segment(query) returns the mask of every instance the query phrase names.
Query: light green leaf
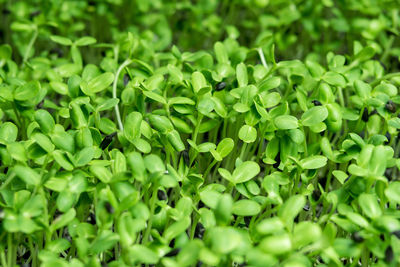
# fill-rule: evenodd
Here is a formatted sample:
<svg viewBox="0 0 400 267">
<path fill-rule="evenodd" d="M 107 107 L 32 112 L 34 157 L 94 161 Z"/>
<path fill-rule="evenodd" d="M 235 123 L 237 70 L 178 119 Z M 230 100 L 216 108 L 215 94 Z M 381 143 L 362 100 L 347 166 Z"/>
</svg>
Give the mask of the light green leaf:
<svg viewBox="0 0 400 267">
<path fill-rule="evenodd" d="M 238 167 L 233 171 L 232 178 L 232 182 L 236 184 L 245 182 L 251 179 L 257 175 L 260 171 L 260 167 L 259 166 L 256 162 L 251 161 L 247 161 L 245 162 L 244 162 Z"/>
<path fill-rule="evenodd" d="M 307 126 L 312 126 L 324 121 L 328 116 L 328 110 L 323 106 L 314 106 L 308 110 L 302 115 L 301 120 L 302 125 Z"/>
<path fill-rule="evenodd" d="M 255 128 L 251 126 L 247 125 L 243 125 L 239 131 L 238 135 L 241 140 L 246 143 L 251 143 L 255 141 L 257 137 L 257 132 Z"/>
<path fill-rule="evenodd" d="M 240 216 L 253 216 L 259 214 L 260 210 L 261 212 L 261 208 L 260 206 L 257 202 L 250 200 L 243 199 L 243 200 L 236 201 L 233 205 L 232 209 L 232 213 L 237 215 Z"/>
<path fill-rule="evenodd" d="M 301 167 L 304 169 L 318 169 L 324 167 L 327 163 L 327 158 L 323 156 L 319 155 L 314 155 L 316 156 L 311 156 L 301 160 L 300 163 Z"/>
<path fill-rule="evenodd" d="M 296 117 L 289 115 L 281 115 L 277 117 L 276 117 L 274 121 L 276 127 L 279 129 L 283 130 L 294 129 L 298 128 L 298 121 Z"/>
</svg>

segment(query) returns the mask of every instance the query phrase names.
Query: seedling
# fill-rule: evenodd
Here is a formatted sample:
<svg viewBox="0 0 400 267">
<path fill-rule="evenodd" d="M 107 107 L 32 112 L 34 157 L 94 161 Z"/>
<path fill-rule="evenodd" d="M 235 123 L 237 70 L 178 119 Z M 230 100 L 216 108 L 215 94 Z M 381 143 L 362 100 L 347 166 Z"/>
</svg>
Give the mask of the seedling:
<svg viewBox="0 0 400 267">
<path fill-rule="evenodd" d="M 0 266 L 19 266 L 377 266 L 400 266 L 400 190 L 399 95 L 398 4 L 394 1 L 372 1 L 367 6 L 354 1 L 303 1 L 258 1 L 185 1 L 174 4 L 163 1 L 88 1 L 68 1 L 55 5 L 39 5 L 26 1 L 1 1 L 0 8 L 2 13 L 0 59 Z"/>
</svg>

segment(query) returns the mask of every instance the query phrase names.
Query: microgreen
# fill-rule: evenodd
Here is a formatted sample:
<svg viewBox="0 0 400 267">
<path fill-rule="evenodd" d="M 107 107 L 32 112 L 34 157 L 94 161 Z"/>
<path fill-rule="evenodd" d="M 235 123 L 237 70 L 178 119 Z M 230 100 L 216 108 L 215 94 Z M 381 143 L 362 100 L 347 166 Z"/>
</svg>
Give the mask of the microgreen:
<svg viewBox="0 0 400 267">
<path fill-rule="evenodd" d="M 29 1 L 0 1 L 2 20 L 0 28 L 0 266 L 19 266 L 303 266 L 400 266 L 400 149 L 399 76 L 398 3 L 394 1 L 249 1 L 110 1 L 51 1 L 46 4 Z"/>
</svg>

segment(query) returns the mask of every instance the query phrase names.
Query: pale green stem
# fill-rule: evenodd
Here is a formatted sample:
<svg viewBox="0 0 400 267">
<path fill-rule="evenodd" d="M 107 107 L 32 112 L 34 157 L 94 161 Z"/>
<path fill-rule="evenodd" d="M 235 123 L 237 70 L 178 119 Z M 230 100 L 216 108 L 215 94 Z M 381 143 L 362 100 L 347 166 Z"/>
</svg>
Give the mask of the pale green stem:
<svg viewBox="0 0 400 267">
<path fill-rule="evenodd" d="M 113 98 L 117 98 L 117 86 L 118 78 L 122 70 L 127 66 L 132 63 L 132 60 L 130 59 L 126 59 L 119 67 L 117 70 L 114 80 L 113 85 Z M 116 118 L 119 126 L 119 128 L 122 132 L 123 130 L 123 126 L 121 118 L 118 103 L 115 107 Z"/>
<path fill-rule="evenodd" d="M 29 43 L 28 44 L 27 48 L 23 57 L 23 61 L 22 65 L 24 66 L 25 62 L 27 61 L 31 50 L 37 38 L 38 34 L 38 30 L 39 29 L 35 28 L 32 36 Z"/>
<path fill-rule="evenodd" d="M 258 53 L 259 55 L 263 66 L 268 70 L 268 66 L 266 62 L 264 54 L 262 48 L 258 48 L 257 51 L 258 49 Z"/>
<path fill-rule="evenodd" d="M 376 86 L 380 82 L 384 80 L 386 80 L 396 77 L 400 76 L 400 72 L 396 72 L 394 73 L 386 74 L 386 75 L 378 79 L 377 79 L 371 83 L 372 88 L 373 87 Z"/>
</svg>

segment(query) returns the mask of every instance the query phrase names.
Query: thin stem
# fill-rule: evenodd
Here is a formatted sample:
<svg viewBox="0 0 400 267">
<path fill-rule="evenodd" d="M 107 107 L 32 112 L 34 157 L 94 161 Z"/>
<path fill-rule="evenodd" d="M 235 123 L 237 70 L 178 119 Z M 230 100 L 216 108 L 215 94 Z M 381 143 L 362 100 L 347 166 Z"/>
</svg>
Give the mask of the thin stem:
<svg viewBox="0 0 400 267">
<path fill-rule="evenodd" d="M 266 62 L 264 54 L 262 48 L 258 48 L 257 50 L 261 60 L 263 66 L 268 70 L 268 66 Z"/>
<path fill-rule="evenodd" d="M 32 262 L 32 266 L 37 266 L 36 253 L 36 251 L 32 241 L 32 237 L 30 236 L 28 236 L 28 241 L 29 247 L 31 251 Z"/>
<path fill-rule="evenodd" d="M 156 187 L 153 191 L 153 193 L 150 200 L 150 216 L 149 218 L 147 227 L 145 233 L 143 237 L 142 243 L 144 243 L 144 244 L 148 242 L 148 237 L 149 239 L 151 229 L 152 227 L 152 223 L 154 215 L 155 206 L 157 197 L 157 189 Z"/>
<path fill-rule="evenodd" d="M 196 143 L 197 138 L 200 126 L 203 116 L 202 114 L 199 114 L 197 120 L 196 126 L 192 137 L 192 140 Z"/>
<path fill-rule="evenodd" d="M 372 88 L 373 87 L 375 86 L 380 82 L 384 80 L 386 80 L 390 79 L 394 77 L 400 76 L 400 72 L 394 72 L 396 73 L 391 73 L 384 76 L 378 79 L 377 79 L 371 83 Z"/>
<path fill-rule="evenodd" d="M 7 267 L 5 252 L 5 251 L 3 248 L 2 251 L 0 253 L 0 258 L 1 264 L 3 267 Z"/>
<path fill-rule="evenodd" d="M 207 179 L 207 177 L 209 173 L 212 168 L 212 167 L 218 162 L 214 159 L 210 165 L 209 163 L 209 165 L 205 171 L 204 174 L 204 179 Z"/>
<path fill-rule="evenodd" d="M 249 143 L 243 143 L 240 154 L 240 158 L 242 161 L 246 161 L 245 160 L 246 152 L 245 154 L 248 144 Z"/>
<path fill-rule="evenodd" d="M 13 266 L 12 262 L 13 256 L 13 246 L 12 237 L 12 233 L 9 233 L 7 237 L 8 248 L 7 251 L 7 258 L 8 266 Z"/>
<path fill-rule="evenodd" d="M 12 108 L 13 106 L 13 110 L 15 114 L 17 121 L 21 129 L 21 137 L 22 139 L 26 139 L 25 122 L 24 124 L 23 118 L 21 118 L 19 111 L 18 111 L 15 103 L 13 103 Z"/>
<path fill-rule="evenodd" d="M 238 216 L 233 226 L 233 227 L 237 227 L 243 218 L 243 216 Z"/>
<path fill-rule="evenodd" d="M 35 28 L 32 36 L 28 44 L 27 48 L 23 57 L 22 67 L 23 65 L 24 67 L 24 65 L 28 59 L 30 52 L 37 38 L 38 34 L 38 30 L 39 29 Z"/>
<path fill-rule="evenodd" d="M 113 85 L 113 98 L 117 98 L 117 86 L 118 78 L 122 70 L 127 66 L 132 63 L 132 60 L 130 59 L 126 59 L 119 67 L 117 70 L 114 80 Z M 115 111 L 116 117 L 119 127 L 120 131 L 123 131 L 123 126 L 121 118 L 118 103 L 115 107 Z"/>
<path fill-rule="evenodd" d="M 12 172 L 5 182 L 1 185 L 0 190 L 4 189 L 15 177 L 16 176 L 14 172 Z"/>
</svg>

